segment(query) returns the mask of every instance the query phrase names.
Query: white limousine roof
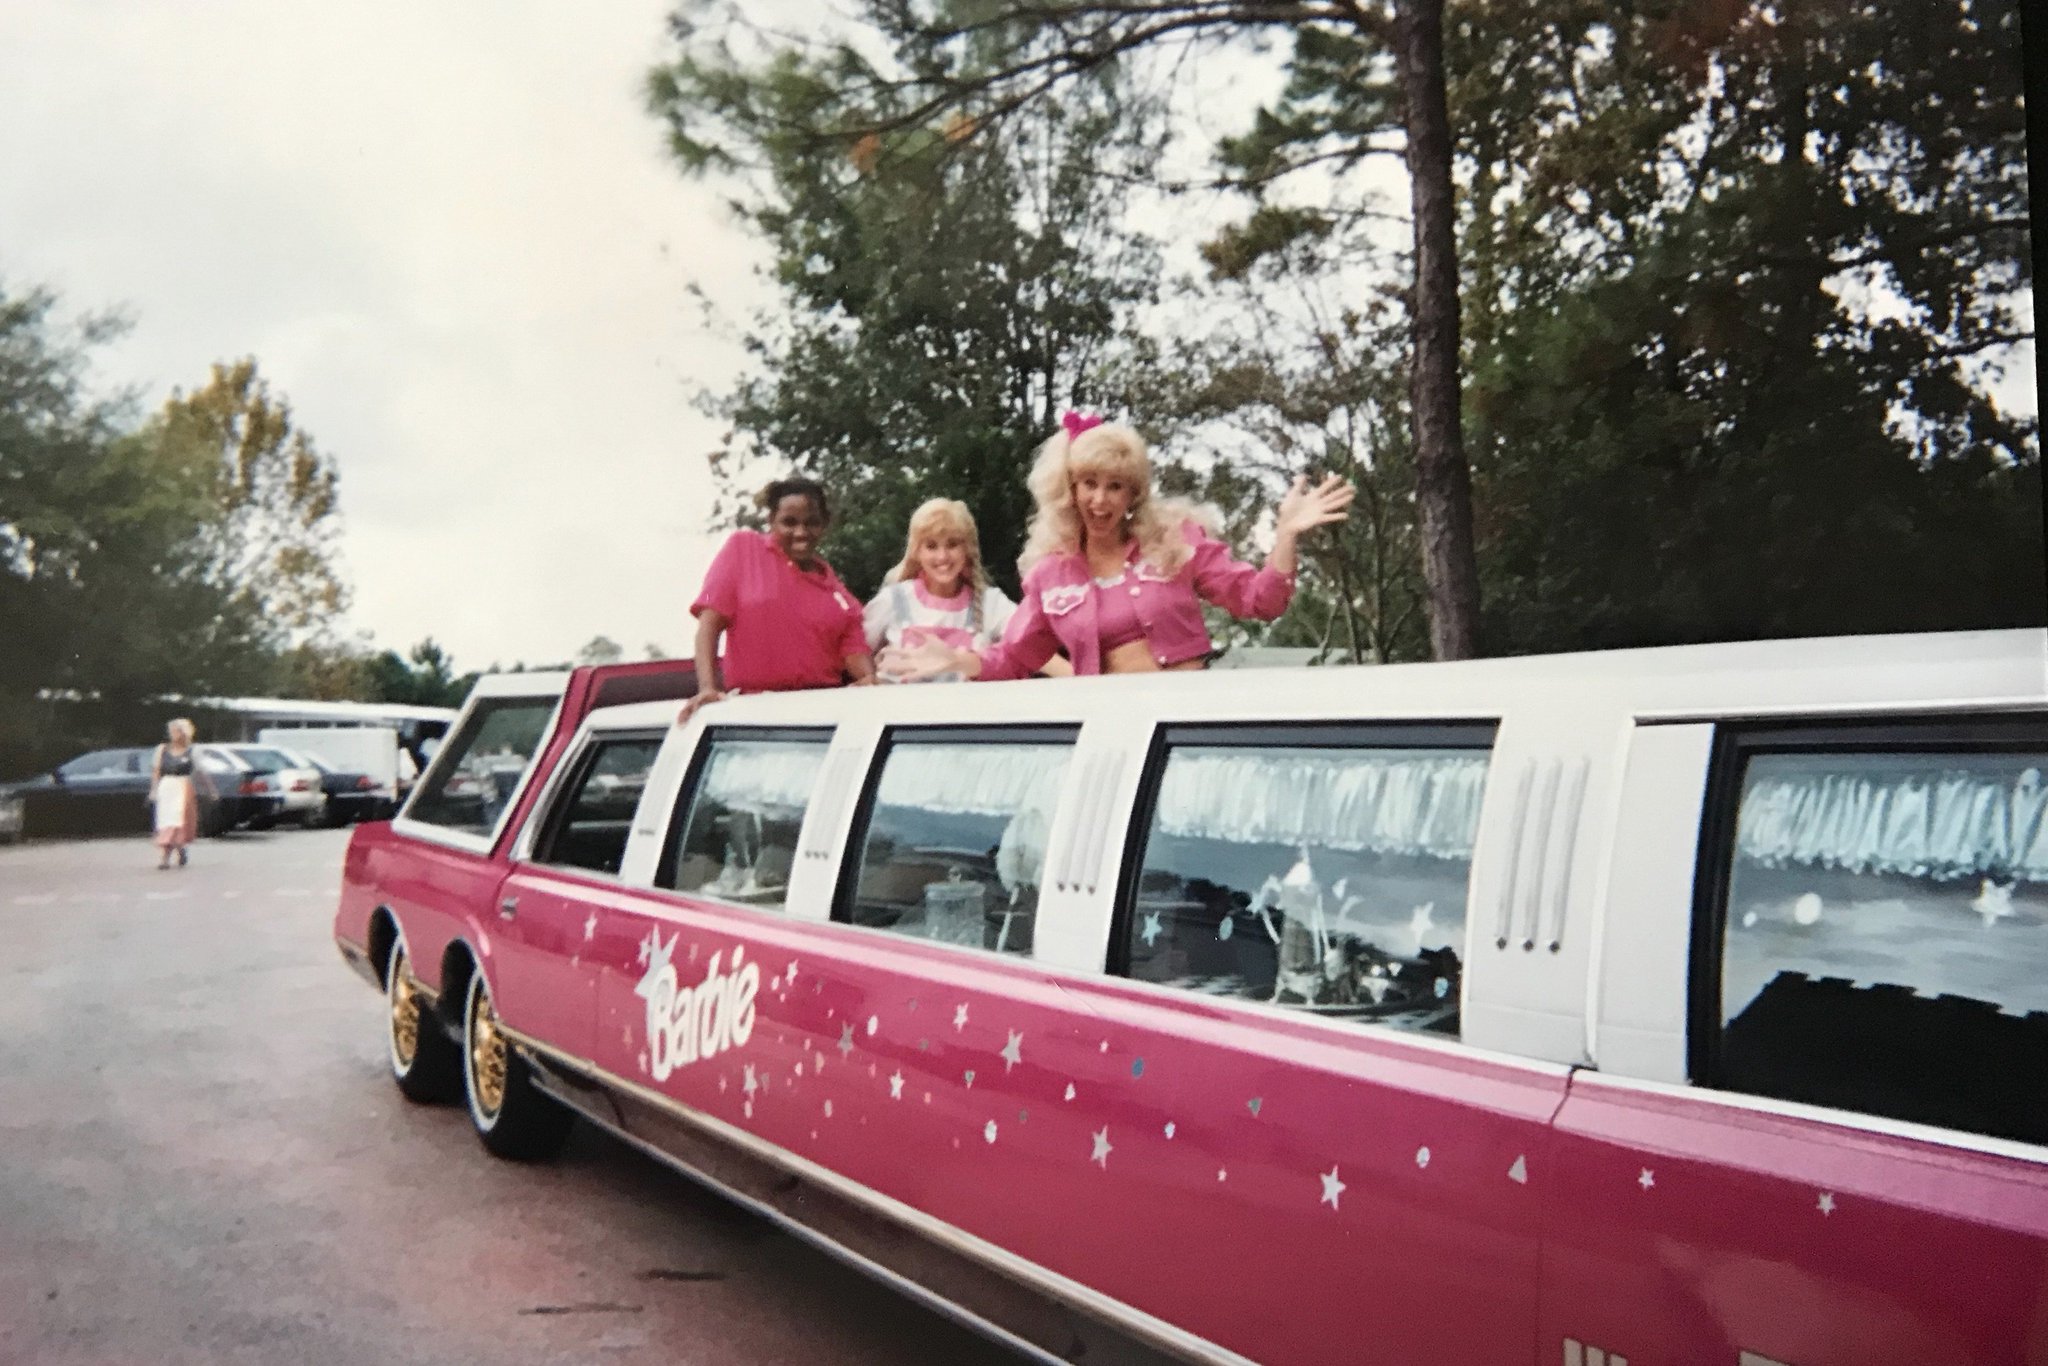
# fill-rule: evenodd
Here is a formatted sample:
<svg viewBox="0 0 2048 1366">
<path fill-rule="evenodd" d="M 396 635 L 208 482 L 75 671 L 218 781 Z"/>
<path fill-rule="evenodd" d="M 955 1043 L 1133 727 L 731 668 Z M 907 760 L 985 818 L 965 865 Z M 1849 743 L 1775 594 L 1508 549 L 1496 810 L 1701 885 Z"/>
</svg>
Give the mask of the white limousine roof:
<svg viewBox="0 0 2048 1366">
<path fill-rule="evenodd" d="M 1640 721 L 1897 710 L 1901 707 L 1976 711 L 2038 706 L 2048 699 L 2048 630 L 2032 629 L 1742 642 L 1449 662 L 1220 672 L 1176 672 L 999 683 L 832 689 L 735 697 L 699 713 L 708 724 L 989 724 L 1066 721 L 1143 724 L 1161 716 L 1187 722 L 1334 718 L 1498 718 L 1507 707 L 1583 717 L 1590 711 Z M 671 723 L 677 704 L 664 702 L 606 708 L 592 719 L 606 728 Z"/>
</svg>

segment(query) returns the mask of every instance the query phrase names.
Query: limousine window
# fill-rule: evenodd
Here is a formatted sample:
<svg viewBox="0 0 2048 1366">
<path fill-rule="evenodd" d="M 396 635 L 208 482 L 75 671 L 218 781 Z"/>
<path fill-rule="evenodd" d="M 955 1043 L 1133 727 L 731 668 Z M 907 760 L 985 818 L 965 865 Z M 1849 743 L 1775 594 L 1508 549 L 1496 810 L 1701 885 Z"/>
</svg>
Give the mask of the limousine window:
<svg viewBox="0 0 2048 1366">
<path fill-rule="evenodd" d="M 1123 942 L 1130 976 L 1142 980 L 1418 1030 L 1457 1033 L 1470 860 L 1489 759 L 1490 731 L 1474 731 L 1474 745 L 1379 743 L 1369 734 L 1326 733 L 1305 744 L 1286 734 L 1240 737 L 1223 728 L 1167 735 Z"/>
<path fill-rule="evenodd" d="M 859 820 L 853 845 L 861 850 L 850 907 L 843 917 L 855 923 L 940 942 L 1024 954 L 1031 951 L 1047 834 L 1076 731 L 1065 727 L 1055 731 L 991 731 L 967 739 L 957 732 L 900 732 L 889 739 L 872 792 Z"/>
<path fill-rule="evenodd" d="M 680 800 L 679 819 L 671 828 L 681 832 L 665 855 L 658 879 L 660 885 L 682 892 L 697 892 L 769 910 L 783 908 L 803 817 L 817 781 L 830 741 L 830 730 L 715 728 L 709 732 Z"/>
<path fill-rule="evenodd" d="M 543 828 L 532 857 L 536 863 L 614 873 L 620 869 L 636 809 L 662 741 L 660 734 L 599 740 L 586 751 Z"/>
<path fill-rule="evenodd" d="M 408 819 L 487 836 L 495 827 L 537 752 L 556 707 L 555 698 L 509 697 L 479 701 L 459 731 L 448 737 L 436 755 L 436 763 L 404 812 Z"/>
<path fill-rule="evenodd" d="M 1743 759 L 1732 848 L 1727 851 L 1719 953 L 1718 1059 L 1711 1080 L 1728 1089 L 2038 1143 L 2048 1139 L 2048 895 L 2048 743 L 2022 751 L 1751 753 Z"/>
</svg>

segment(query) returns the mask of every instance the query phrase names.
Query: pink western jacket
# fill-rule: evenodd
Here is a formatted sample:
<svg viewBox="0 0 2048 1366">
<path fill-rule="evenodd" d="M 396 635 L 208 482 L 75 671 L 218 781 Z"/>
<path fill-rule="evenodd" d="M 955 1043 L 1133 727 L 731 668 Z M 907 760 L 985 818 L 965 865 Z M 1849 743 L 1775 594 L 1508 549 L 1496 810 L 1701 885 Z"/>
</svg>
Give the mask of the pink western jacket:
<svg viewBox="0 0 2048 1366">
<path fill-rule="evenodd" d="M 1137 614 L 1155 661 L 1162 667 L 1202 657 L 1213 649 L 1199 606 L 1204 599 L 1240 618 L 1272 620 L 1286 610 L 1294 589 L 1292 577 L 1234 560 L 1225 547 L 1190 520 L 1181 531 L 1194 554 L 1175 572 L 1169 574 L 1139 560 L 1136 542 L 1128 548 L 1125 580 L 1107 589 L 1094 584 L 1085 555 L 1078 552 L 1046 556 L 1024 577 L 1022 599 L 999 643 L 982 653 L 981 680 L 1018 679 L 1035 673 L 1057 652 L 1065 652 L 1077 675 L 1102 673 L 1097 594 L 1128 593 L 1135 597 Z"/>
</svg>

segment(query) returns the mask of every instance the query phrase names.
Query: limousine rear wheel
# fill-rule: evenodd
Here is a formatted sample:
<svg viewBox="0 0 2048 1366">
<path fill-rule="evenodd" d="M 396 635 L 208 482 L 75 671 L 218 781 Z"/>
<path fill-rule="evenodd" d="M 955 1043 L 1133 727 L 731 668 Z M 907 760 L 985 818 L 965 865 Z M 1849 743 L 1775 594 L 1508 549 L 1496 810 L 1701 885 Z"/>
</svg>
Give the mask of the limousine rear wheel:
<svg viewBox="0 0 2048 1366">
<path fill-rule="evenodd" d="M 485 1147 L 495 1155 L 516 1160 L 539 1160 L 557 1155 L 565 1143 L 574 1120 L 572 1113 L 534 1086 L 531 1070 L 500 1029 L 484 974 L 480 970 L 471 977 L 465 1009 L 463 1068 L 466 1098 L 472 1123 Z"/>
<path fill-rule="evenodd" d="M 394 945 L 387 964 L 386 981 L 388 1012 L 388 1056 L 392 1076 L 403 1096 L 418 1103 L 437 1103 L 454 1099 L 461 1085 L 459 1049 L 437 1022 L 409 970 L 409 960 L 402 944 Z"/>
</svg>

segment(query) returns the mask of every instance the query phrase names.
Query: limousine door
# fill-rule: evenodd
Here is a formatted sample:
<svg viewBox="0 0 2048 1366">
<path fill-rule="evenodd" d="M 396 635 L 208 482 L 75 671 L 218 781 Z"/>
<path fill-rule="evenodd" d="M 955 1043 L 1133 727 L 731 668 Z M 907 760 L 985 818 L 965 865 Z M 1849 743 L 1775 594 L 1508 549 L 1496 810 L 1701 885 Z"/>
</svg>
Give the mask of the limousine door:
<svg viewBox="0 0 2048 1366">
<path fill-rule="evenodd" d="M 637 809 L 662 740 L 663 731 L 593 732 L 578 751 L 569 755 L 517 847 L 511 872 L 496 892 L 492 956 L 496 1008 L 507 1024 L 581 1060 L 593 1058 L 600 930 L 621 895 L 617 880 Z"/>
<path fill-rule="evenodd" d="M 1542 1303 L 1547 1359 L 1698 1363 L 1801 1366 L 2048 1362 L 2048 864 L 2048 730 L 2038 721 L 1931 721 L 1725 728 L 1681 724 L 1641 730 L 1632 749 L 1609 908 L 1597 1073 L 1577 1075 L 1555 1125 L 1559 1189 L 1550 1207 Z"/>
</svg>

